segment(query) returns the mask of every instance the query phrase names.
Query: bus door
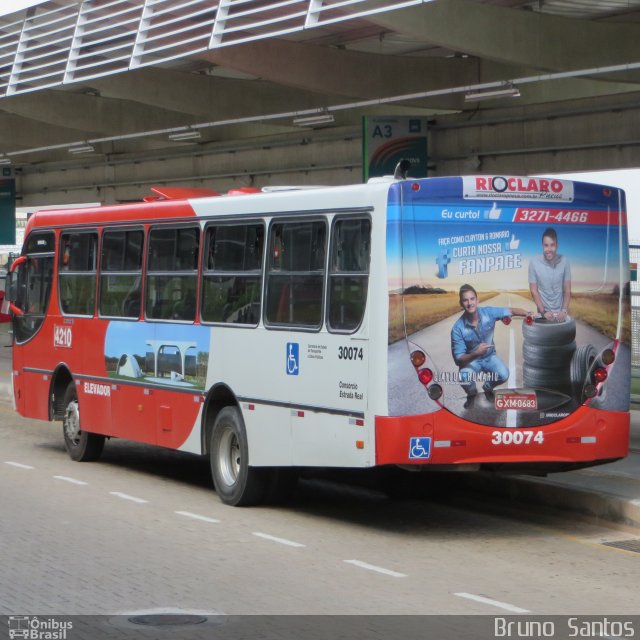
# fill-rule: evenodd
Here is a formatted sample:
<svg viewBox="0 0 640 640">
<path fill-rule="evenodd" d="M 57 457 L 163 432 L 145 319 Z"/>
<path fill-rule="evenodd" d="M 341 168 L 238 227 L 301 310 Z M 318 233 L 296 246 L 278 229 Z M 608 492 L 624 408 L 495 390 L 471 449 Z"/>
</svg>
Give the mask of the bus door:
<svg viewBox="0 0 640 640">
<path fill-rule="evenodd" d="M 51 331 L 51 323 L 45 324 L 45 318 L 50 299 L 53 280 L 55 239 L 53 232 L 31 233 L 25 245 L 23 253 L 25 260 L 16 266 L 11 277 L 12 301 L 14 305 L 13 328 L 15 345 L 13 351 L 14 393 L 17 410 L 24 414 L 26 398 L 30 398 L 30 408 L 29 413 L 32 417 L 47 420 L 49 415 L 48 403 L 50 380 L 50 364 L 48 356 L 53 345 L 53 335 L 50 339 L 45 336 L 46 348 L 42 348 L 44 343 L 31 340 L 42 331 Z"/>
<path fill-rule="evenodd" d="M 54 326 L 54 342 L 55 364 L 60 363 L 69 369 L 75 381 L 80 410 L 81 428 L 93 433 L 111 434 L 111 418 L 110 403 L 111 385 L 105 377 L 102 347 L 105 324 L 96 318 L 96 281 L 98 261 L 98 232 L 94 229 L 62 230 L 59 241 L 58 260 L 58 302 L 62 316 L 56 316 Z"/>
</svg>

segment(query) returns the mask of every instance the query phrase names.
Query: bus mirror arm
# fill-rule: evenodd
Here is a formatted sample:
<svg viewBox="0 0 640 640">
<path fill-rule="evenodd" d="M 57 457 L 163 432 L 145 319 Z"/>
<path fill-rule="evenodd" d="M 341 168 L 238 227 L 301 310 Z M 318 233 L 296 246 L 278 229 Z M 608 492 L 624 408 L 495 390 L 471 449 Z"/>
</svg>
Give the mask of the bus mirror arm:
<svg viewBox="0 0 640 640">
<path fill-rule="evenodd" d="M 8 272 L 7 277 L 6 298 L 8 302 L 9 310 L 16 316 L 24 316 L 24 311 L 14 304 L 17 298 L 17 281 L 15 273 L 16 268 L 27 262 L 27 256 L 21 256 L 13 261 Z"/>
<path fill-rule="evenodd" d="M 9 310 L 10 310 L 12 314 L 19 317 L 24 315 L 24 314 L 23 310 L 16 306 L 13 302 L 9 302 Z"/>
<path fill-rule="evenodd" d="M 22 255 L 15 260 L 14 260 L 11 265 L 9 271 L 10 275 L 14 273 L 15 269 L 23 264 L 27 262 L 27 256 Z"/>
</svg>

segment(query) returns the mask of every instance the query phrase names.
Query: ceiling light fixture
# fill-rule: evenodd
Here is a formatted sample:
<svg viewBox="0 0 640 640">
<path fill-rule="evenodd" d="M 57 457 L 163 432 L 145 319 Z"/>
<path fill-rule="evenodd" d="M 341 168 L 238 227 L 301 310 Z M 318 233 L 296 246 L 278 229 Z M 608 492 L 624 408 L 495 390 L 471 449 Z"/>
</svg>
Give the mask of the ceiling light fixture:
<svg viewBox="0 0 640 640">
<path fill-rule="evenodd" d="M 196 130 L 187 130 L 171 133 L 168 135 L 169 139 L 175 141 L 180 141 L 193 140 L 201 138 L 201 132 Z"/>
<path fill-rule="evenodd" d="M 11 163 L 11 159 L 9 157 L 5 156 L 0 156 L 0 165 L 7 165 Z"/>
<path fill-rule="evenodd" d="M 520 90 L 511 83 L 507 83 L 494 89 L 472 91 L 465 94 L 465 102 L 470 102 L 509 97 L 520 97 Z"/>
<path fill-rule="evenodd" d="M 94 147 L 90 144 L 85 144 L 83 145 L 75 146 L 68 148 L 68 152 L 72 154 L 80 154 L 91 153 L 95 151 Z"/>
<path fill-rule="evenodd" d="M 329 113 L 322 113 L 308 116 L 296 117 L 292 120 L 294 125 L 304 127 L 313 127 L 327 125 L 334 123 L 335 119 L 334 115 Z"/>
<path fill-rule="evenodd" d="M 481 100 L 499 97 L 518 97 L 519 91 L 515 85 L 531 84 L 573 78 L 632 71 L 640 69 L 640 61 L 629 63 L 561 72 L 518 77 L 507 82 L 470 85 L 429 90 L 408 94 L 404 94 L 332 105 L 331 112 L 347 111 L 400 103 L 412 100 L 419 100 L 450 95 L 464 94 L 467 100 L 474 100 L 474 93 Z M 311 126 L 307 118 L 326 124 L 332 123 L 333 115 L 323 112 L 319 106 L 315 116 L 300 116 L 300 112 L 292 111 L 263 114 L 200 123 L 191 126 L 200 129 L 240 124 L 259 123 L 294 118 L 294 124 L 301 126 Z M 89 143 L 102 143 L 129 140 L 139 140 L 152 137 L 169 135 L 177 133 L 173 128 L 146 131 L 91 139 Z M 74 142 L 15 150 L 6 153 L 7 156 L 23 156 L 29 154 L 75 148 L 83 142 Z"/>
</svg>

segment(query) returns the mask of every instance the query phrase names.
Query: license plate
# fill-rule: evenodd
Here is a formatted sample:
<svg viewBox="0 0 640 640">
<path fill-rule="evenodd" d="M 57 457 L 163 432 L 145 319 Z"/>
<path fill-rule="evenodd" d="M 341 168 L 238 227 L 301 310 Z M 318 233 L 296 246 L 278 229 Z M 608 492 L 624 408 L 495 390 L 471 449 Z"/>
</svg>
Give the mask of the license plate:
<svg viewBox="0 0 640 640">
<path fill-rule="evenodd" d="M 537 396 L 535 392 L 497 392 L 495 396 L 495 408 L 498 410 L 528 410 L 530 411 L 537 410 Z"/>
</svg>

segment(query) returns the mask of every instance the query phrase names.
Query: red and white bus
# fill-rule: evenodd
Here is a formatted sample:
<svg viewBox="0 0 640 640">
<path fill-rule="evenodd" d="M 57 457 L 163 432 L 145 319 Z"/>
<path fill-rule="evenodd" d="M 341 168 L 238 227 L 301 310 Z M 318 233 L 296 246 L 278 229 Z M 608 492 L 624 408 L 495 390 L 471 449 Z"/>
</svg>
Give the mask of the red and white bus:
<svg viewBox="0 0 640 640">
<path fill-rule="evenodd" d="M 160 188 L 142 203 L 34 213 L 28 223 L 22 255 L 13 266 L 9 289 L 14 324 L 13 383 L 16 408 L 23 417 L 62 421 L 66 449 L 75 461 L 97 460 L 107 437 L 123 438 L 210 456 L 214 485 L 223 502 L 234 505 L 259 503 L 294 470 L 307 467 L 367 468 L 387 465 L 411 468 L 551 472 L 608 462 L 627 455 L 629 428 L 630 331 L 628 244 L 624 193 L 619 189 L 564 180 L 502 176 L 467 176 L 408 180 L 378 179 L 362 185 L 325 188 L 243 190 L 224 195 L 197 189 Z M 493 366 L 471 366 L 463 351 L 473 352 L 473 333 L 493 357 Z M 537 261 L 553 272 L 536 284 L 538 297 L 532 296 L 532 264 Z M 546 287 L 563 308 L 537 304 Z M 547 254 L 543 235 L 555 230 L 555 254 Z M 552 280 L 559 265 L 565 270 L 564 285 Z M 466 306 L 473 290 L 475 309 Z"/>
</svg>

